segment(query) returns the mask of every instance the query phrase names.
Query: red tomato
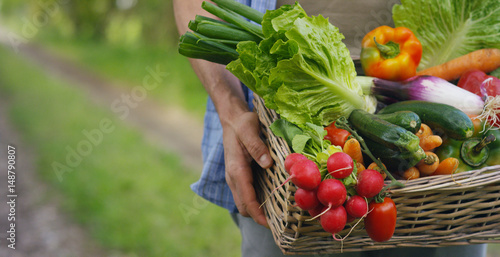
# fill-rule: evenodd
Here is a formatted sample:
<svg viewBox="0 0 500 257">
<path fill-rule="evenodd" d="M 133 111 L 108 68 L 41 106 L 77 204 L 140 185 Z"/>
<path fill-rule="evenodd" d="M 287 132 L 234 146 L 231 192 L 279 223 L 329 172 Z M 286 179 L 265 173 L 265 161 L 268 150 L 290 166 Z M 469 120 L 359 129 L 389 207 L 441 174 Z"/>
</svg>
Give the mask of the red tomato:
<svg viewBox="0 0 500 257">
<path fill-rule="evenodd" d="M 335 127 L 334 123 L 333 123 L 327 127 L 325 127 L 326 132 L 327 130 L 327 134 L 324 138 L 325 140 L 329 140 L 332 144 L 333 145 L 339 146 L 343 148 L 345 143 L 350 135 L 351 135 L 347 130 L 341 129 Z"/>
<path fill-rule="evenodd" d="M 385 197 L 383 203 L 377 203 L 373 200 L 369 205 L 369 212 L 365 220 L 365 229 L 372 240 L 378 242 L 382 242 L 387 241 L 391 239 L 394 233 L 396 224 L 397 213 L 396 206 L 394 202 L 391 198 Z"/>
<path fill-rule="evenodd" d="M 493 97 L 500 94 L 500 79 L 493 76 L 489 76 L 485 73 L 479 70 L 469 70 L 462 75 L 457 85 L 462 88 L 467 90 L 481 97 L 488 95 Z"/>
</svg>

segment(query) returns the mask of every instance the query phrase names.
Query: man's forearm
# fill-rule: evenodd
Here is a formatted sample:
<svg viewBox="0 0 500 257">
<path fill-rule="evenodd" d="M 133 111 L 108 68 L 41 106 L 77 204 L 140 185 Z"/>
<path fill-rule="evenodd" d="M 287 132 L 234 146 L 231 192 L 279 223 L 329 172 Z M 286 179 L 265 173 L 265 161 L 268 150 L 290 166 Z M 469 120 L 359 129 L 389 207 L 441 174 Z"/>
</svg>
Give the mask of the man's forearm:
<svg viewBox="0 0 500 257">
<path fill-rule="evenodd" d="M 225 69 L 223 65 L 211 63 L 207 61 L 195 59 L 190 59 L 191 64 L 195 72 L 209 95 L 212 99 L 217 110 L 222 123 L 224 123 L 244 111 L 248 111 L 248 107 L 244 100 L 245 98 L 238 79 Z M 177 27 L 180 34 L 184 33 L 188 30 L 187 23 L 198 14 L 206 16 L 212 16 L 201 8 L 202 0 L 174 0 L 174 10 Z"/>
</svg>

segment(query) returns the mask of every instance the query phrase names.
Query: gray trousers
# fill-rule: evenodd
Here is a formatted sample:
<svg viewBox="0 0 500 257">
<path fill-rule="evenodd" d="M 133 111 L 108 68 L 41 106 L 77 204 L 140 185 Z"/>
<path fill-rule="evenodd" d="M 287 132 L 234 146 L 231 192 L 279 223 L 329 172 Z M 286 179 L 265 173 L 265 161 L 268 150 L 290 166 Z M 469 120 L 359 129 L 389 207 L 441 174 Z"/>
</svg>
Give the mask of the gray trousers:
<svg viewBox="0 0 500 257">
<path fill-rule="evenodd" d="M 434 248 L 410 247 L 358 252 L 326 255 L 295 255 L 298 256 L 311 256 L 320 257 L 322 256 L 349 257 L 423 257 L 486 257 L 486 244 L 478 245 L 456 246 Z M 268 229 L 255 223 L 252 218 L 244 217 L 239 214 L 231 214 L 232 218 L 239 228 L 242 236 L 242 244 L 241 249 L 242 257 L 274 257 L 285 256 L 281 251 L 274 241 L 271 231 Z"/>
</svg>

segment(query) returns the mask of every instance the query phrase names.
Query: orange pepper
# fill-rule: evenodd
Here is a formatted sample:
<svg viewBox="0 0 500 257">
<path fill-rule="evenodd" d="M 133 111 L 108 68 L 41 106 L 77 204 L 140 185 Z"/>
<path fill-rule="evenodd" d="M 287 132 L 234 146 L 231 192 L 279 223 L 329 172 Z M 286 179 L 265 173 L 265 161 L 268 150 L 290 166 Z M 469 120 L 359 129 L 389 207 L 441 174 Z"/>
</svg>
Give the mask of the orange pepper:
<svg viewBox="0 0 500 257">
<path fill-rule="evenodd" d="M 407 79 L 416 75 L 416 70 L 420 61 L 422 53 L 422 47 L 420 42 L 410 29 L 403 27 L 392 28 L 388 26 L 380 26 L 365 35 L 362 41 L 362 49 L 360 57 L 362 65 L 365 75 L 393 81 L 401 81 Z"/>
</svg>

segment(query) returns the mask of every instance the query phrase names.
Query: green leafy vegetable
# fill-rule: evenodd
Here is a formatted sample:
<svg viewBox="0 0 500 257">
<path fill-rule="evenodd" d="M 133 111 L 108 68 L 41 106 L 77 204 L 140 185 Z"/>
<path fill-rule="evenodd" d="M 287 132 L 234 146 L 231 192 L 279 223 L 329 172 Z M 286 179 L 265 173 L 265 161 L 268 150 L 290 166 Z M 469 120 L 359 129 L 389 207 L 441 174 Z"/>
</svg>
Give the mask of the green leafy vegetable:
<svg viewBox="0 0 500 257">
<path fill-rule="evenodd" d="M 267 11 L 263 18 L 262 27 L 264 38 L 260 43 L 249 41 L 239 43 L 237 49 L 239 55 L 238 59 L 228 64 L 227 68 L 252 90 L 264 99 L 267 107 L 276 110 L 282 117 L 299 126 L 308 123 L 319 125 L 328 125 L 340 116 L 347 116 L 356 108 L 374 112 L 376 101 L 371 97 L 364 95 L 359 84 L 355 79 L 356 75 L 353 61 L 346 46 L 341 40 L 345 37 L 323 16 L 309 17 L 298 3 L 292 6 L 286 5 L 277 10 Z"/>
<path fill-rule="evenodd" d="M 305 153 L 306 151 L 306 147 L 308 142 L 312 139 L 310 135 L 297 135 L 293 138 L 292 143 L 292 148 L 295 153 Z M 309 147 L 312 148 L 317 148 L 315 147 Z"/>
<path fill-rule="evenodd" d="M 303 133 L 303 131 L 295 125 L 286 120 L 282 119 L 277 119 L 277 120 L 273 122 L 270 126 L 270 128 L 274 135 L 275 135 L 284 139 L 287 143 L 287 144 L 291 146 L 293 140 L 296 135 L 299 135 Z"/>
<path fill-rule="evenodd" d="M 330 141 L 323 139 L 327 133 L 323 126 L 316 125 L 311 123 L 307 123 L 301 128 L 286 120 L 282 119 L 278 119 L 271 124 L 270 128 L 275 135 L 284 139 L 292 148 L 294 153 L 301 153 L 317 163 L 323 175 L 327 174 L 327 168 L 326 166 L 328 158 L 333 153 L 342 151 L 342 147 L 331 145 Z"/>
<path fill-rule="evenodd" d="M 450 0 L 446 1 L 438 0 L 402 0 L 400 5 L 393 6 L 393 19 L 396 26 L 403 26 L 408 28 L 414 32 L 421 43 L 423 48 L 422 58 L 418 69 L 420 70 L 441 64 L 445 62 L 473 51 L 484 48 L 500 48 L 500 1 L 496 0 L 483 0 L 479 1 L 461 0 Z"/>
</svg>

